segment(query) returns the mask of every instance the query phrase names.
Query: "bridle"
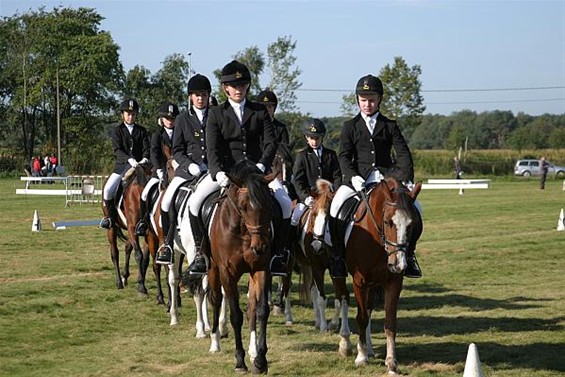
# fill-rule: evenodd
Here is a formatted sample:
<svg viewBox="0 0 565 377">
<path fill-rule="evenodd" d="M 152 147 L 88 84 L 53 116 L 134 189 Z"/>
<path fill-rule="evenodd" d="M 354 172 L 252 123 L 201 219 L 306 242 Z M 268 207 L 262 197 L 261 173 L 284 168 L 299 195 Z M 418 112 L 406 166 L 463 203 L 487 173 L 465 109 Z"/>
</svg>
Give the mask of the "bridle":
<svg viewBox="0 0 565 377">
<path fill-rule="evenodd" d="M 387 238 L 385 233 L 384 228 L 387 224 L 384 224 L 384 218 L 385 212 L 388 207 L 396 207 L 398 203 L 386 200 L 382 210 L 381 217 L 383 220 L 383 225 L 380 227 L 377 222 L 375 216 L 366 196 L 364 192 L 359 192 L 360 195 L 365 204 L 370 217 L 374 226 L 378 234 L 382 245 L 388 257 L 400 251 L 406 252 L 408 247 L 407 243 L 399 243 L 391 241 Z M 397 188 L 392 191 L 396 193 L 402 192 L 406 192 L 408 190 L 404 188 Z"/>
<path fill-rule="evenodd" d="M 260 236 L 266 234 L 270 231 L 270 223 L 255 225 L 248 224 L 247 222 L 244 222 L 245 227 L 251 236 Z M 229 202 L 241 218 L 243 219 L 243 215 L 233 197 L 227 191 L 226 195 Z M 244 192 L 249 190 L 246 188 L 237 188 L 237 192 Z M 265 228 L 268 231 L 264 231 Z"/>
</svg>

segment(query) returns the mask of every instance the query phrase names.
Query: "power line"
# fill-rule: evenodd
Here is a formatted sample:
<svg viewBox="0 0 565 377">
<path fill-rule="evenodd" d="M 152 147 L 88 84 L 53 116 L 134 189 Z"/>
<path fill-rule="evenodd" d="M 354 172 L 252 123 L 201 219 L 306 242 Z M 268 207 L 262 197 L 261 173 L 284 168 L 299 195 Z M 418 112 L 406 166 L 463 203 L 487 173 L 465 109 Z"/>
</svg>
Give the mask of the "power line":
<svg viewBox="0 0 565 377">
<path fill-rule="evenodd" d="M 421 92 L 429 92 L 427 93 L 436 92 L 440 93 L 461 92 L 484 92 L 507 91 L 514 91 L 537 90 L 546 90 L 561 89 L 565 89 L 565 86 L 546 86 L 542 87 L 528 87 L 506 88 L 490 88 L 468 89 L 427 89 L 429 90 L 422 89 Z M 318 89 L 300 88 L 295 91 L 314 92 L 351 92 L 354 90 L 348 89 Z"/>
<path fill-rule="evenodd" d="M 424 101 L 424 105 L 445 105 L 468 104 L 483 104 L 506 103 L 511 103 L 534 102 L 562 101 L 565 101 L 565 98 L 548 98 L 544 99 L 536 99 L 514 100 L 487 101 L 481 101 L 459 102 L 428 102 Z M 297 103 L 322 104 L 341 104 L 344 102 L 330 101 L 302 101 L 298 100 Z"/>
</svg>

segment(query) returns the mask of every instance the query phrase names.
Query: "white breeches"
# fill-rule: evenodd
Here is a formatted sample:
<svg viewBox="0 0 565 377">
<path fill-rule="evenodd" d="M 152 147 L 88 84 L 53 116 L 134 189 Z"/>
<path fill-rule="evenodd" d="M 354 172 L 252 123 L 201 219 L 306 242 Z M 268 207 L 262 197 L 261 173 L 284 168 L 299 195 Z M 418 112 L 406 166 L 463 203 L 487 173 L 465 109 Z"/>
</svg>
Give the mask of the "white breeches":
<svg viewBox="0 0 565 377">
<path fill-rule="evenodd" d="M 332 201 L 330 209 L 330 217 L 336 217 L 340 208 L 347 199 L 355 195 L 356 191 L 346 185 L 341 185 L 337 191 Z"/>
<path fill-rule="evenodd" d="M 291 221 L 291 225 L 293 226 L 297 226 L 303 213 L 307 207 L 305 204 L 300 202 L 295 207 L 292 213 Z"/>
<path fill-rule="evenodd" d="M 117 189 L 120 184 L 122 179 L 122 175 L 116 173 L 112 173 L 109 177 L 104 187 L 103 198 L 105 200 L 110 200 L 114 198 Z"/>
<path fill-rule="evenodd" d="M 147 201 L 147 197 L 149 192 L 154 185 L 159 183 L 159 179 L 155 177 L 152 177 L 148 182 L 144 188 L 143 192 L 142 190 L 141 198 L 143 201 Z"/>
<path fill-rule="evenodd" d="M 281 181 L 277 178 L 270 182 L 268 186 L 270 187 L 274 194 L 275 198 L 280 205 L 281 206 L 282 214 L 283 219 L 289 219 L 291 215 L 291 210 L 292 202 L 288 194 Z"/>
<path fill-rule="evenodd" d="M 161 204 L 161 210 L 168 212 L 173 198 L 180 185 L 181 185 L 188 180 L 178 176 L 175 176 L 167 188 L 163 197 Z"/>
</svg>

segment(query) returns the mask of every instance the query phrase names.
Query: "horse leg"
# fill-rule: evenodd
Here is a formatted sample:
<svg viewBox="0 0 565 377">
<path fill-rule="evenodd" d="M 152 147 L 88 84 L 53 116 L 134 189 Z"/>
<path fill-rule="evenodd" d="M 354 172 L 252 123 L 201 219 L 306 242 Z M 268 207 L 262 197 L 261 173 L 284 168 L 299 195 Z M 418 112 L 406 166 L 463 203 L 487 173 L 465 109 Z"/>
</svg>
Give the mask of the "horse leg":
<svg viewBox="0 0 565 377">
<path fill-rule="evenodd" d="M 220 308 L 224 303 L 225 299 L 225 295 L 221 294 L 223 289 L 220 282 L 218 269 L 213 263 L 211 268 L 208 273 L 208 283 L 210 287 L 209 295 L 212 306 L 212 311 L 213 315 L 212 322 L 212 328 L 210 333 L 211 343 L 209 351 L 211 353 L 219 352 L 221 349 L 220 345 L 221 333 L 219 326 L 220 318 Z"/>
<path fill-rule="evenodd" d="M 397 310 L 400 293 L 402 289 L 402 277 L 399 277 L 400 283 L 397 284 L 393 283 L 389 283 L 385 288 L 385 304 L 384 302 L 385 312 L 384 331 L 386 339 L 386 352 L 385 365 L 387 366 L 389 374 L 399 373 L 396 357 L 396 344 L 395 340 L 396 336 L 397 318 Z"/>
<path fill-rule="evenodd" d="M 117 244 L 117 235 L 115 229 L 111 229 L 107 231 L 107 236 L 109 243 L 110 254 L 115 270 L 115 275 L 116 273 L 115 280 L 117 289 L 123 289 L 124 287 L 120 271 L 119 262 L 119 250 Z"/>
<path fill-rule="evenodd" d="M 268 293 L 269 289 L 269 274 L 264 271 L 259 271 L 254 273 L 252 278 L 255 282 L 254 287 L 254 305 L 249 305 L 250 307 L 255 305 L 254 312 L 254 322 L 258 321 L 258 339 L 256 339 L 256 356 L 252 360 L 252 374 L 268 374 L 268 362 L 266 357 L 267 349 L 267 326 L 269 315 Z M 250 320 L 249 322 L 252 329 L 253 339 L 255 336 L 256 324 Z"/>
<path fill-rule="evenodd" d="M 127 286 L 129 276 L 130 276 L 129 266 L 130 262 L 131 253 L 133 249 L 133 246 L 130 241 L 127 241 L 125 247 L 125 262 L 124 269 L 122 277 L 124 287 L 125 286 Z"/>
<path fill-rule="evenodd" d="M 161 305 L 165 305 L 161 281 L 161 265 L 156 263 L 156 252 L 157 248 L 154 244 L 150 249 L 150 253 L 152 257 L 152 267 L 156 280 L 156 284 L 157 294 L 156 298 L 157 304 Z"/>
<path fill-rule="evenodd" d="M 336 308 L 340 308 L 341 323 L 339 333 L 340 337 L 339 348 L 339 354 L 344 357 L 351 355 L 353 346 L 350 340 L 351 331 L 349 325 L 348 315 L 349 309 L 349 293 L 344 279 L 332 279 L 336 296 Z"/>
<path fill-rule="evenodd" d="M 205 327 L 204 322 L 205 322 L 204 318 L 207 318 L 207 313 L 205 312 L 205 308 L 204 304 L 205 300 L 205 295 L 203 287 L 203 278 L 200 276 L 196 278 L 197 280 L 195 288 L 194 286 L 193 299 L 195 304 L 197 317 L 195 326 L 196 330 L 196 338 L 206 338 Z"/>
<path fill-rule="evenodd" d="M 228 319 L 228 314 L 227 312 L 228 308 L 228 304 L 224 294 L 223 294 L 221 303 L 219 319 L 219 330 L 221 338 L 226 338 L 228 335 L 228 325 L 227 327 Z"/>
<path fill-rule="evenodd" d="M 170 318 L 170 326 L 175 326 L 179 324 L 178 317 L 178 287 L 180 279 L 180 260 L 181 258 L 175 255 L 173 266 L 169 268 L 168 278 L 169 292 L 169 298 L 170 306 L 169 310 Z"/>
<path fill-rule="evenodd" d="M 313 295 L 313 301 L 315 296 L 316 303 L 317 307 L 316 319 L 319 326 L 320 332 L 328 332 L 328 325 L 325 314 L 327 306 L 327 300 L 324 287 L 324 276 L 325 268 L 323 269 L 319 268 L 319 266 L 315 266 L 313 270 L 313 281 L 314 279 L 313 289 L 316 289 L 315 295 Z"/>
<path fill-rule="evenodd" d="M 359 339 L 357 345 L 358 354 L 355 360 L 355 364 L 357 367 L 366 365 L 368 361 L 366 335 L 366 330 L 368 323 L 368 310 L 367 305 L 369 293 L 368 292 L 369 290 L 365 287 L 360 286 L 354 282 L 354 290 L 358 306 L 358 310 L 356 318 L 359 332 Z"/>
<path fill-rule="evenodd" d="M 243 313 L 239 304 L 239 294 L 237 284 L 237 279 L 234 277 L 226 277 L 222 279 L 222 286 L 224 287 L 225 293 L 230 310 L 230 321 L 234 331 L 236 364 L 235 368 L 236 372 L 247 372 L 248 369 L 245 363 L 245 351 L 243 346 L 242 337 Z M 268 297 L 266 297 L 267 301 Z"/>
<path fill-rule="evenodd" d="M 138 277 L 137 282 L 138 292 L 141 296 L 145 297 L 149 294 L 145 285 L 145 280 L 149 259 L 149 255 L 148 251 L 147 246 L 142 248 L 137 240 L 134 244 L 135 256 L 136 261 L 138 265 Z"/>
</svg>

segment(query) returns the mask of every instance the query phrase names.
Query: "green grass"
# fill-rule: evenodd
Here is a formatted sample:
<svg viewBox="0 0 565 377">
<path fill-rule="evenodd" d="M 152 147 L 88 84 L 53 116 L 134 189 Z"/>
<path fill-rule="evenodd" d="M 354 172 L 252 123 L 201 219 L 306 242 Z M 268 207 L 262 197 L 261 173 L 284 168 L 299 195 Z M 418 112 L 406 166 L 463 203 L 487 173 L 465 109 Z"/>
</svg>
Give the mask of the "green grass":
<svg viewBox="0 0 565 377">
<path fill-rule="evenodd" d="M 462 375 L 468 346 L 471 342 L 477 345 L 485 377 L 565 376 L 565 232 L 555 231 L 560 210 L 565 206 L 565 193 L 560 180 L 550 180 L 545 191 L 538 190 L 537 180 L 493 181 L 489 190 L 468 190 L 461 196 L 454 190 L 424 190 L 421 194 L 425 230 L 418 248 L 419 261 L 424 271 L 423 279 L 406 279 L 400 303 L 397 355 L 401 370 L 406 375 L 421 377 L 442 377 Z M 18 180 L 0 180 L 0 243 L 3 259 L 0 275 L 0 376 L 163 376 L 234 375 L 233 337 L 223 340 L 221 354 L 208 354 L 209 339 L 194 339 L 194 311 L 192 299 L 184 294 L 179 327 L 171 327 L 164 308 L 155 304 L 155 281 L 152 271 L 148 272 L 149 299 L 138 296 L 135 285 L 136 265 L 132 257 L 130 284 L 122 291 L 115 290 L 113 269 L 104 232 L 94 227 L 79 227 L 55 232 L 52 221 L 97 219 L 101 212 L 97 205 L 76 205 L 66 208 L 62 197 L 27 197 L 14 195 Z M 373 341 L 377 355 L 367 367 L 356 369 L 353 356 L 343 359 L 337 355 L 338 338 L 336 334 L 321 334 L 313 328 L 312 310 L 298 302 L 297 294 L 293 293 L 295 325 L 285 326 L 283 317 L 270 316 L 268 332 L 270 374 L 292 376 L 339 376 L 380 375 L 386 372 L 383 362 L 385 351 L 381 311 L 373 315 Z M 38 233 L 31 233 L 33 211 L 38 209 L 44 230 Z M 350 323 L 355 332 L 355 309 L 350 312 Z M 249 338 L 244 327 L 244 344 Z"/>
</svg>

